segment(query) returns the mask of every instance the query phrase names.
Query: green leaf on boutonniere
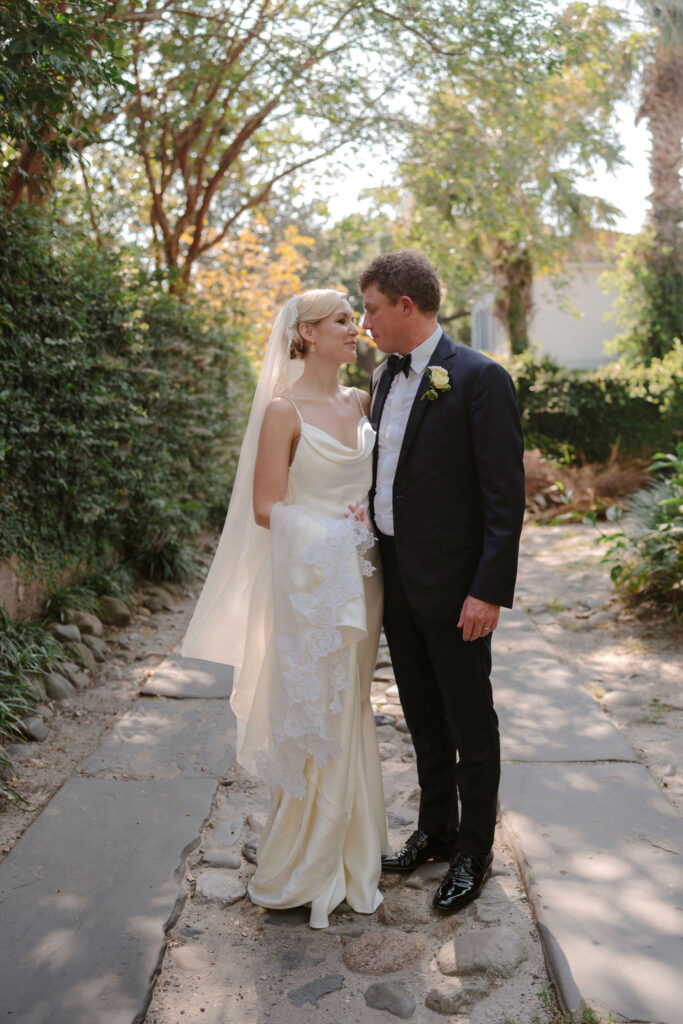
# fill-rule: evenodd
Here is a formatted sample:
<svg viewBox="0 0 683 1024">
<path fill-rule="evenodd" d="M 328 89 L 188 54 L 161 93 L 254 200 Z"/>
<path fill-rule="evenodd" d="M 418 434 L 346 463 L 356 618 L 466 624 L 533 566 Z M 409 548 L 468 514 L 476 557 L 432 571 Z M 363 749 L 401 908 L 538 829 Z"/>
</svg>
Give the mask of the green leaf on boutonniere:
<svg viewBox="0 0 683 1024">
<path fill-rule="evenodd" d="M 426 398 L 430 401 L 435 401 L 438 397 L 440 392 L 449 391 L 451 387 L 448 372 L 445 368 L 437 365 L 426 367 L 425 372 L 428 375 L 431 386 L 421 397 L 421 401 Z"/>
</svg>

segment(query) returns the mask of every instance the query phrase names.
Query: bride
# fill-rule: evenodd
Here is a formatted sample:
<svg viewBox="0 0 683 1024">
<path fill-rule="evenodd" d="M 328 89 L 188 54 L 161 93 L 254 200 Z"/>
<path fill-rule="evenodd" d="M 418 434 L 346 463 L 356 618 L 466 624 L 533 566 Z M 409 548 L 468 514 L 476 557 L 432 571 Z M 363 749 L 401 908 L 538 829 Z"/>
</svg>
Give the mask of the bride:
<svg viewBox="0 0 683 1024">
<path fill-rule="evenodd" d="M 375 433 L 368 419 L 369 395 L 338 384 L 339 368 L 355 359 L 357 330 L 347 298 L 333 290 L 312 290 L 287 301 L 274 323 L 243 443 L 230 508 L 219 546 L 184 642 L 182 654 L 236 665 L 231 704 L 237 720 L 237 759 L 245 767 L 271 784 L 272 798 L 269 816 L 259 843 L 256 871 L 247 890 L 254 904 L 281 909 L 311 904 L 310 927 L 326 928 L 329 914 L 344 898 L 355 911 L 372 914 L 383 900 L 378 890 L 382 854 L 388 849 L 379 757 L 369 694 L 383 614 L 380 569 L 365 507 L 371 481 Z"/>
</svg>

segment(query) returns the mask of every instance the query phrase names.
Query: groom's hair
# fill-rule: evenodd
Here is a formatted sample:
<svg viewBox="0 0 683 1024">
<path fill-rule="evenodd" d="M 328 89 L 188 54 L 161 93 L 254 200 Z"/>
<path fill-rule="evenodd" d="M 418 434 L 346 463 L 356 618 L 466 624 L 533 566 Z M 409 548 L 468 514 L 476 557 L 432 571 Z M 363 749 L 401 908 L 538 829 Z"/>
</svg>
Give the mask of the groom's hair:
<svg viewBox="0 0 683 1024">
<path fill-rule="evenodd" d="M 437 271 L 425 256 L 415 250 L 403 250 L 377 256 L 359 276 L 358 283 L 361 293 L 373 283 L 394 305 L 404 295 L 410 298 L 422 313 L 438 313 L 441 299 L 441 287 Z"/>
</svg>

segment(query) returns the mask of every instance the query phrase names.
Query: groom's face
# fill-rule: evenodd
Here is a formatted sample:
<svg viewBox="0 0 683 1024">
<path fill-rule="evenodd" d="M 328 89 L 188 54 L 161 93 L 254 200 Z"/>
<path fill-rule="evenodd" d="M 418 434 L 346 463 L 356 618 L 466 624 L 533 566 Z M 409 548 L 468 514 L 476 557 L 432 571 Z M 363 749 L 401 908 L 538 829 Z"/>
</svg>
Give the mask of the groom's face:
<svg viewBox="0 0 683 1024">
<path fill-rule="evenodd" d="M 401 298 L 394 304 L 374 284 L 370 284 L 363 292 L 365 314 L 362 327 L 369 332 L 380 351 L 387 353 L 402 352 L 406 336 L 406 331 L 412 303 Z"/>
</svg>

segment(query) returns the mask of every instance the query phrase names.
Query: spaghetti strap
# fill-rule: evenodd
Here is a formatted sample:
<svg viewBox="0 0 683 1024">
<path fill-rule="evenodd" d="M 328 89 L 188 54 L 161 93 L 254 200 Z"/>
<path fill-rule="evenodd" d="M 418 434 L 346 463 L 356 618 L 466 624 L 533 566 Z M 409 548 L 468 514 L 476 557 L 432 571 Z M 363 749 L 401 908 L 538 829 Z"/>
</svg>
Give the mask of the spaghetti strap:
<svg viewBox="0 0 683 1024">
<path fill-rule="evenodd" d="M 298 407 L 291 397 L 285 394 L 281 394 L 279 397 L 286 399 L 294 408 L 298 415 L 301 424 L 303 425 L 305 421 L 304 420 L 302 415 Z"/>
<path fill-rule="evenodd" d="M 363 406 L 358 389 L 354 387 L 353 390 L 358 402 L 361 414 L 361 418 L 366 415 Z"/>
</svg>

